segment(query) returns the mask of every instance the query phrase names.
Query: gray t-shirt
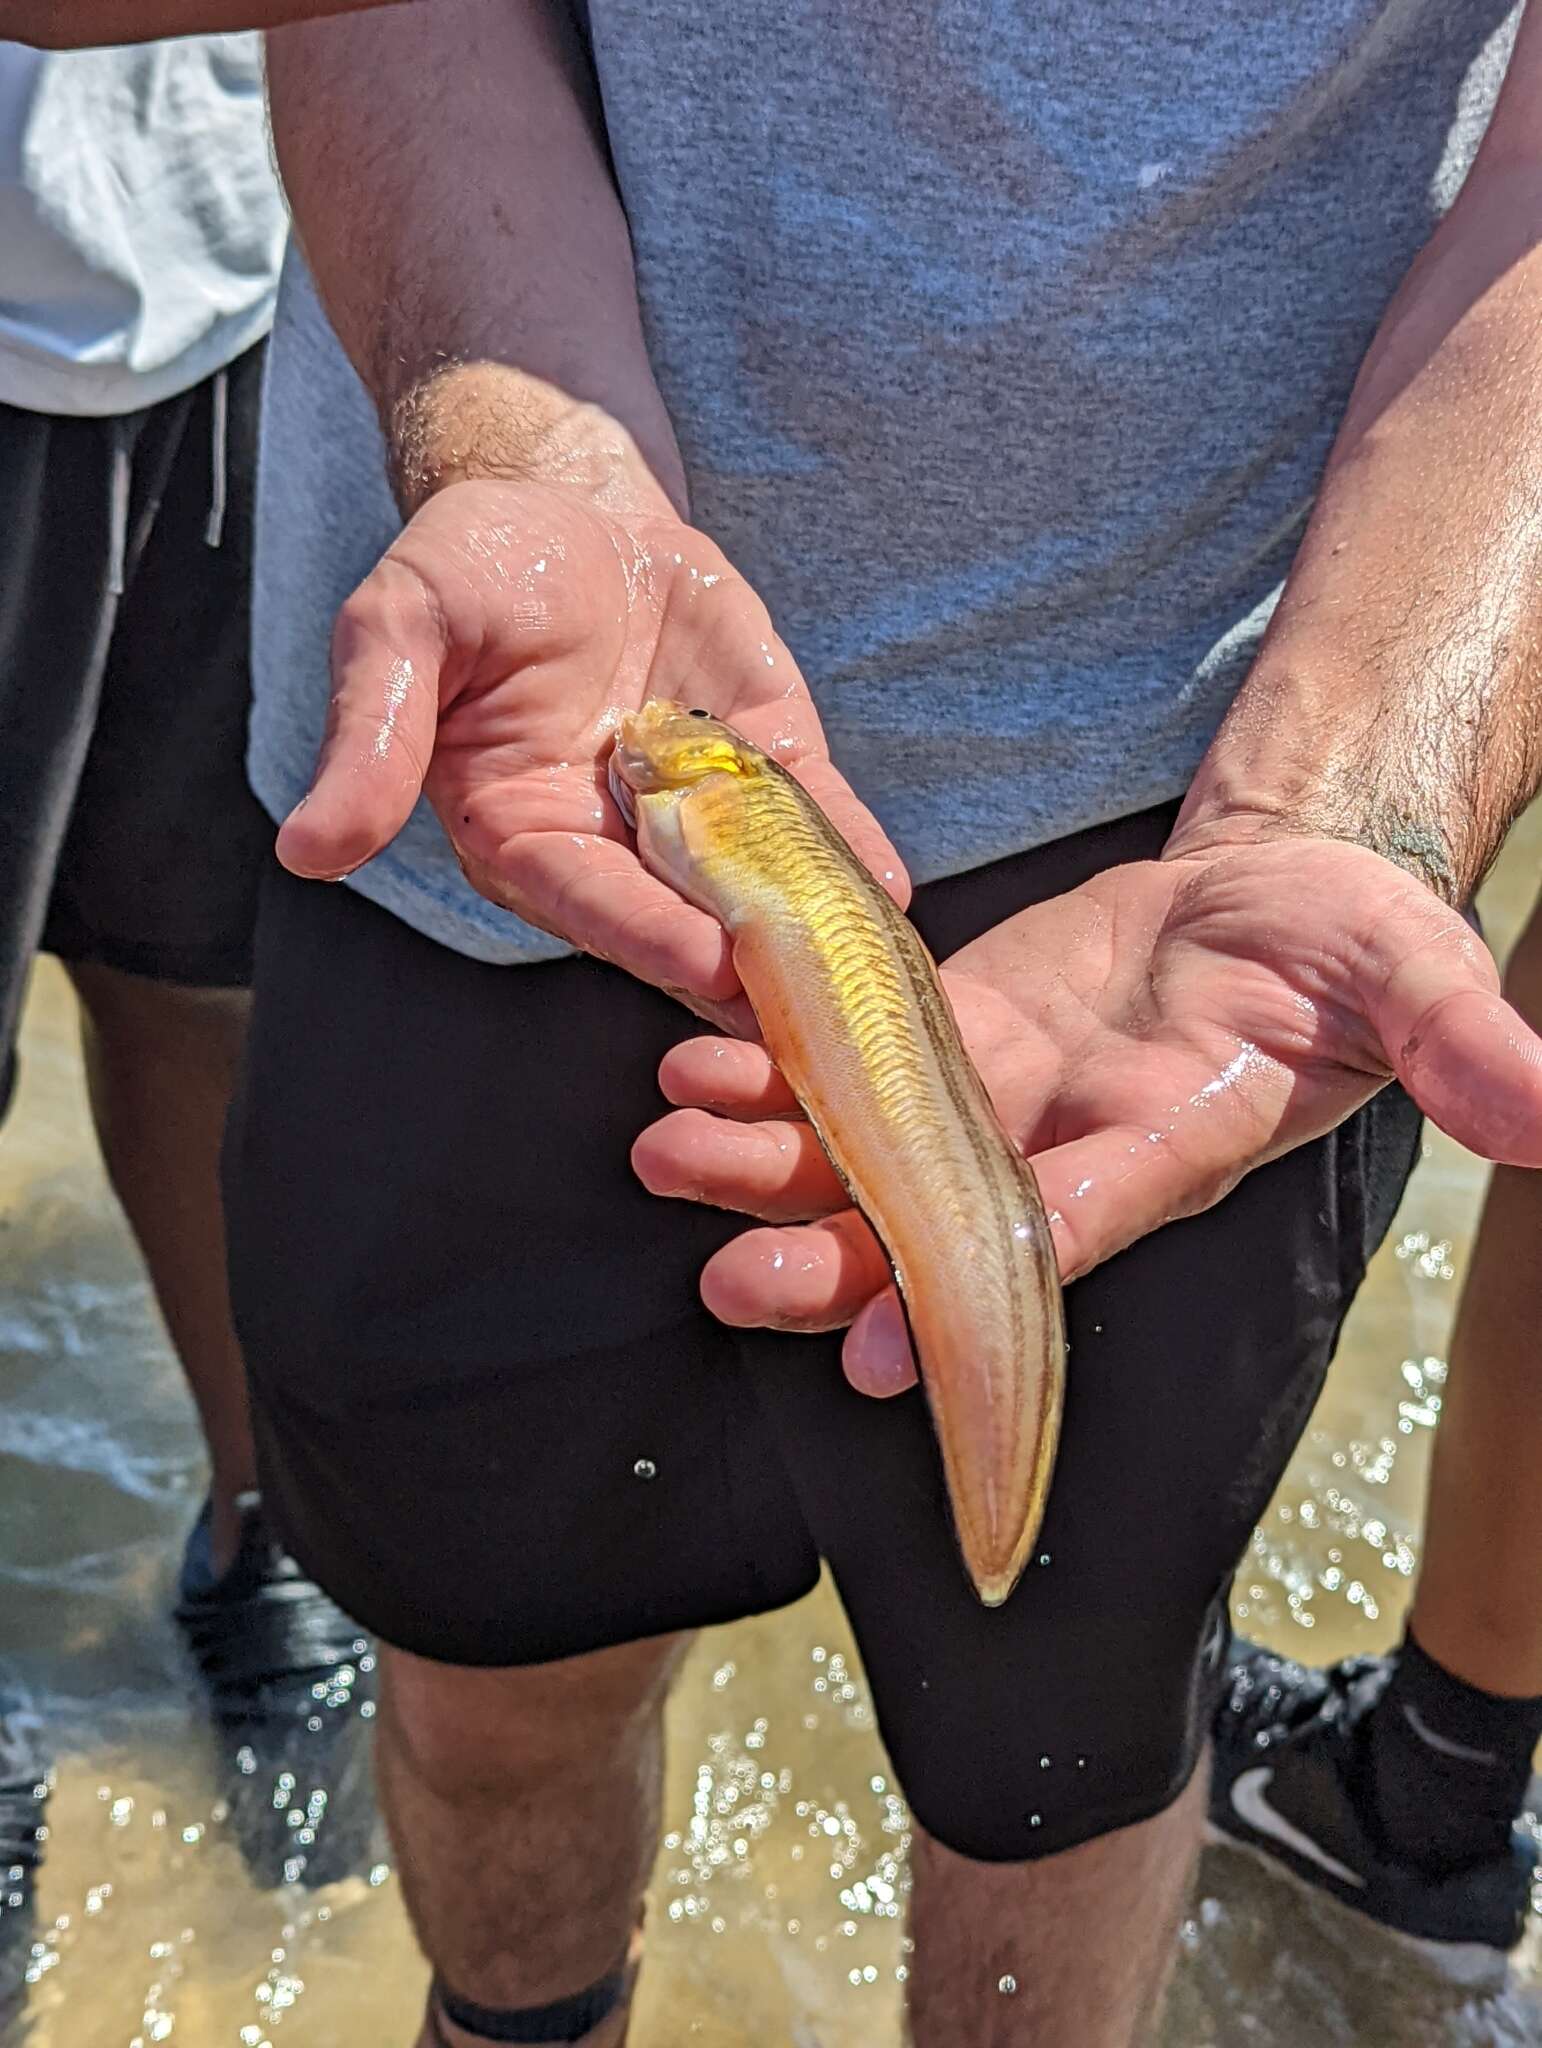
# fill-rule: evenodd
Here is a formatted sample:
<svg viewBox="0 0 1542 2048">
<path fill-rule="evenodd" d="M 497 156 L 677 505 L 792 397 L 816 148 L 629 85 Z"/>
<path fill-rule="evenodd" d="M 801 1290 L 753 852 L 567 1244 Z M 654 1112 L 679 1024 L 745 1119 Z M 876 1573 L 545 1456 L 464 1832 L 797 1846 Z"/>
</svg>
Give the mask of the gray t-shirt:
<svg viewBox="0 0 1542 2048">
<path fill-rule="evenodd" d="M 647 344 L 686 459 L 695 517 L 758 588 L 811 683 L 837 760 L 889 829 L 919 880 L 963 870 L 1182 792 L 1243 675 L 1288 566 L 1356 370 L 1393 289 L 1459 188 L 1492 107 L 1516 25 L 1505 0 L 836 0 L 747 0 L 705 11 L 692 0 L 589 0 L 593 43 L 614 161 L 634 240 Z M 331 614 L 397 529 L 373 414 L 292 257 L 275 335 L 259 536 L 253 779 L 277 814 L 305 787 L 325 714 Z M 423 812 L 353 884 L 447 946 L 493 961 L 548 957 L 559 948 L 469 891 L 432 816 Z"/>
</svg>

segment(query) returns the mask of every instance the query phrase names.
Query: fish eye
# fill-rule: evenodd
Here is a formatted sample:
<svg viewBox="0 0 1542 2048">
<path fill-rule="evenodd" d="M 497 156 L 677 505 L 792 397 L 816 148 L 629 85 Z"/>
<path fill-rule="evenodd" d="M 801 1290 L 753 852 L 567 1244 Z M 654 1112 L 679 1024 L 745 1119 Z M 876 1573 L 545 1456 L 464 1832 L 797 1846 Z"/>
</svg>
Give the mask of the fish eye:
<svg viewBox="0 0 1542 2048">
<path fill-rule="evenodd" d="M 705 718 L 711 715 L 706 709 L 694 707 L 689 710 L 689 715 L 694 718 Z"/>
</svg>

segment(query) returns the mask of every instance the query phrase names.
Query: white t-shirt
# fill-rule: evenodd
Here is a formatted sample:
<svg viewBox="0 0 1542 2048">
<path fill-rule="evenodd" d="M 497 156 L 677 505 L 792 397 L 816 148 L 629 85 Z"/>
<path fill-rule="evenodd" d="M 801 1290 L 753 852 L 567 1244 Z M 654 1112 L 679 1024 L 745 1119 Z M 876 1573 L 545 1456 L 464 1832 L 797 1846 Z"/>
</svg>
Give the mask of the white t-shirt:
<svg viewBox="0 0 1542 2048">
<path fill-rule="evenodd" d="M 258 38 L 245 33 L 55 54 L 0 41 L 0 402 L 47 413 L 101 416 L 138 409 L 193 386 L 253 345 L 269 329 L 286 227 L 285 209 L 269 158 Z"/>
</svg>

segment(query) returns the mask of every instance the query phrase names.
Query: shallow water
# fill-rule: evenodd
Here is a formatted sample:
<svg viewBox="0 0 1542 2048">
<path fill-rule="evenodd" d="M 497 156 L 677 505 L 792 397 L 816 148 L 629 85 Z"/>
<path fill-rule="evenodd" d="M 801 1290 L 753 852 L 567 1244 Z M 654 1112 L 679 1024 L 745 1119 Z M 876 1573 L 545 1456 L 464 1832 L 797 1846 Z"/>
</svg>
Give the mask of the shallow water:
<svg viewBox="0 0 1542 2048">
<path fill-rule="evenodd" d="M 221 1760 L 192 1702 L 167 1610 L 174 1559 L 203 1487 L 198 1432 L 89 1142 L 70 1000 L 61 976 L 43 966 L 27 1018 L 23 1088 L 0 1147 L 0 1679 L 19 1684 L 48 1724 L 60 1759 L 41 1892 L 37 1984 L 2 2048 L 362 2048 L 407 2048 L 424 1985 L 390 1865 L 320 1891 L 254 1888 L 219 1806 Z M 826 1586 L 790 1611 L 709 1636 L 689 1663 L 672 1706 L 669 1792 L 634 2048 L 898 2048 L 907 1813 L 887 1774 L 843 1618 Z M 1238 1618 L 1251 1634 L 1314 1661 L 1394 1641 L 1417 1558 L 1419 1508 L 1449 1321 L 1482 1179 L 1475 1162 L 1435 1136 L 1355 1312 L 1325 1397 L 1238 1579 Z M 1359 1921 L 1281 1886 L 1232 1851 L 1207 1856 L 1186 1927 L 1164 2048 L 1526 2048 L 1542 2043 L 1542 1951 L 1534 1928 L 1505 1987 L 1484 1997 L 1441 1984 Z M 1491 939 L 1503 949 L 1529 908 L 1542 854 L 1542 811 L 1519 828 L 1483 899 Z M 318 1813 L 303 1767 L 275 1793 L 300 1828 Z"/>
</svg>

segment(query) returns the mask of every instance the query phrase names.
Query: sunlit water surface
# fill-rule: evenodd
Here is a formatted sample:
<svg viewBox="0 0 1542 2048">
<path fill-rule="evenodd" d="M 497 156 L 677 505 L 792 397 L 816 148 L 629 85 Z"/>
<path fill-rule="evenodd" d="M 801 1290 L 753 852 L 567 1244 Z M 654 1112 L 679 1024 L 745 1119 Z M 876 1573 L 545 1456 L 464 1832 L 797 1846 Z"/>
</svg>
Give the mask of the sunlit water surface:
<svg viewBox="0 0 1542 2048">
<path fill-rule="evenodd" d="M 204 1482 L 194 1421 L 90 1145 L 69 995 L 59 974 L 43 967 L 26 1024 L 24 1086 L 0 1145 L 0 1677 L 20 1685 L 48 1724 L 60 1760 L 41 1890 L 37 1983 L 4 2048 L 407 2048 L 425 1984 L 388 1861 L 324 1891 L 256 1889 L 237 1854 L 219 1799 L 222 1759 L 204 1730 L 167 1614 L 174 1563 Z M 838 1604 L 824 1587 L 792 1610 L 708 1636 L 691 1659 L 672 1705 L 667 1828 L 652 1889 L 650 1956 L 633 2037 L 636 2048 L 899 2048 L 908 1816 L 875 1735 L 863 1681 Z M 1314 1661 L 1394 1641 L 1417 1559 L 1419 1510 L 1449 1323 L 1481 1184 L 1475 1162 L 1435 1136 L 1354 1315 L 1328 1390 L 1238 1578 L 1237 1615 L 1249 1633 Z M 1184 1935 L 1164 2048 L 1519 2048 L 1542 2043 L 1542 1955 L 1533 1930 L 1504 1989 L 1481 1997 L 1443 1985 L 1375 1931 L 1221 1851 L 1206 1856 Z M 1517 831 L 1483 903 L 1491 938 L 1503 949 L 1528 909 L 1542 854 L 1542 815 Z M 318 1811 L 303 1769 L 274 1795 L 301 1822 Z"/>
</svg>

